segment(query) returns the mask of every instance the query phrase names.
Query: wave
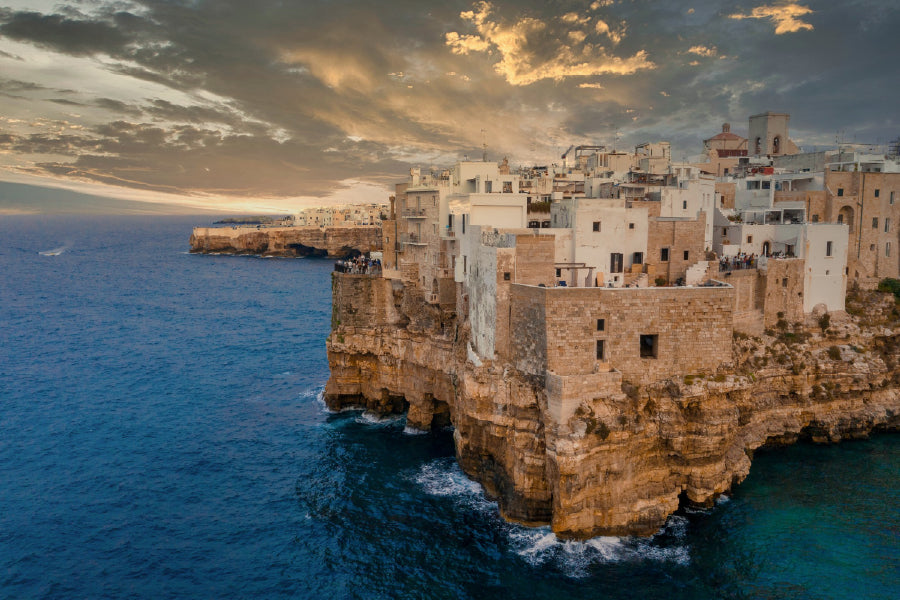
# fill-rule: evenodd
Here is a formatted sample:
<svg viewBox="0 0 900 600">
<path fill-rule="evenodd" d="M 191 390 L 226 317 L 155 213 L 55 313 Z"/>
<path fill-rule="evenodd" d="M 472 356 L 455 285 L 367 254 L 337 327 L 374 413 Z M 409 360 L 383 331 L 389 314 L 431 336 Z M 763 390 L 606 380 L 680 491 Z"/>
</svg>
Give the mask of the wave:
<svg viewBox="0 0 900 600">
<path fill-rule="evenodd" d="M 686 541 L 688 519 L 682 516 L 672 516 L 658 533 L 649 538 L 603 536 L 581 541 L 559 539 L 548 526 L 530 527 L 497 519 L 497 527 L 504 532 L 510 550 L 532 566 L 554 566 L 569 577 L 576 578 L 586 577 L 592 565 L 628 562 L 662 562 L 685 565 L 690 563 L 690 551 Z M 454 458 L 442 458 L 424 464 L 412 478 L 426 493 L 434 496 L 449 497 L 461 508 L 494 515 L 498 513 L 496 502 L 487 499 L 482 486 L 465 475 Z"/>
<path fill-rule="evenodd" d="M 690 552 L 685 540 L 688 520 L 684 517 L 672 516 L 662 530 L 650 538 L 603 536 L 582 541 L 570 540 L 560 540 L 548 527 L 532 528 L 513 526 L 508 535 L 512 550 L 532 566 L 553 565 L 568 576 L 574 578 L 587 577 L 591 565 L 630 562 L 666 562 L 686 566 L 690 561 Z M 676 542 L 672 546 L 670 540 Z"/>
</svg>

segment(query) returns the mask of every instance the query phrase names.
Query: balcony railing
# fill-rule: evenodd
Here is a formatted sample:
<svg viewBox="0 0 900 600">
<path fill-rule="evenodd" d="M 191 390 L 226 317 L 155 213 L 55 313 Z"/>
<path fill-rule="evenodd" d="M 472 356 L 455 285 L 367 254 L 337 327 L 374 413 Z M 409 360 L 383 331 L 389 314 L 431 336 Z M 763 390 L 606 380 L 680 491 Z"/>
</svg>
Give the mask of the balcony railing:
<svg viewBox="0 0 900 600">
<path fill-rule="evenodd" d="M 402 211 L 401 216 L 407 219 L 418 219 L 427 217 L 425 208 L 412 208 L 410 209 L 406 209 Z"/>
<path fill-rule="evenodd" d="M 414 233 L 400 234 L 400 242 L 403 244 L 423 246 L 427 245 L 427 242 L 420 236 Z"/>
</svg>

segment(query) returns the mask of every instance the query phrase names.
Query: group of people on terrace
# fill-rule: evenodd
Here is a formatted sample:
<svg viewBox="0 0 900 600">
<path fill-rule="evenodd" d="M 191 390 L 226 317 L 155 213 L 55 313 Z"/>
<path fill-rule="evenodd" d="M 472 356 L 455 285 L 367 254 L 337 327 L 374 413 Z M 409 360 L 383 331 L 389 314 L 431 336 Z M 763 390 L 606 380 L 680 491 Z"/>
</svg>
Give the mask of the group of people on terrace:
<svg viewBox="0 0 900 600">
<path fill-rule="evenodd" d="M 758 259 L 759 257 L 753 253 L 749 254 L 742 252 L 732 257 L 724 256 L 719 261 L 719 265 L 720 271 L 727 271 L 745 269 L 752 269 L 757 267 Z"/>
<path fill-rule="evenodd" d="M 345 260 L 338 260 L 335 264 L 335 271 L 344 273 L 355 274 L 380 274 L 382 266 L 380 259 L 373 259 L 362 255 Z"/>
</svg>

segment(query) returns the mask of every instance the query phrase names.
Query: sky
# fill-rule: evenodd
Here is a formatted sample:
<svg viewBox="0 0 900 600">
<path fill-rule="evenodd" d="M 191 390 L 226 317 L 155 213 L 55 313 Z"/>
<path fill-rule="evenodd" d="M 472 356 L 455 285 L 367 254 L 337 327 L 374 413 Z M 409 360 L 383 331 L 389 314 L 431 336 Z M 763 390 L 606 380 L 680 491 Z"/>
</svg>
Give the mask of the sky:
<svg viewBox="0 0 900 600">
<path fill-rule="evenodd" d="M 900 36 L 900 3 L 895 0 L 718 1 L 622 0 L 492 2 L 403 0 L 208 0 L 0 1 L 0 180 L 133 200 L 238 212 L 286 212 L 313 205 L 386 200 L 393 183 L 403 179 L 411 166 L 444 168 L 465 157 L 480 158 L 485 144 L 491 161 L 508 157 L 512 165 L 553 163 L 570 144 L 598 144 L 627 149 L 645 141 L 671 141 L 675 160 L 690 159 L 702 152 L 702 142 L 730 122 L 734 132 L 746 135 L 748 116 L 770 110 L 791 113 L 791 138 L 805 150 L 833 146 L 836 140 L 882 145 L 900 135 Z"/>
</svg>

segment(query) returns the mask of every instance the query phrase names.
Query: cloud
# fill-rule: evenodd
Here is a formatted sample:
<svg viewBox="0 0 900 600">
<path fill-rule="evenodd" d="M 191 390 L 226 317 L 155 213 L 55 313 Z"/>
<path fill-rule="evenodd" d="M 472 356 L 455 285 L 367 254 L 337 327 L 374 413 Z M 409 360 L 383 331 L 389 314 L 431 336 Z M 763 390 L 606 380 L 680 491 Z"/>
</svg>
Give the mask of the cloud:
<svg viewBox="0 0 900 600">
<path fill-rule="evenodd" d="M 762 6 L 754 8 L 750 14 L 737 13 L 728 16 L 732 19 L 771 19 L 775 24 L 775 34 L 779 35 L 806 30 L 810 31 L 814 29 L 811 24 L 805 22 L 800 18 L 814 12 L 810 8 L 794 3 L 786 3 L 769 6 Z"/>
<path fill-rule="evenodd" d="M 695 45 L 688 49 L 688 53 L 694 54 L 699 56 L 708 57 L 712 57 L 716 56 L 718 51 L 715 46 L 711 46 Z"/>
<path fill-rule="evenodd" d="M 547 79 L 561 81 L 567 78 L 606 75 L 630 75 L 642 70 L 656 69 L 646 50 L 642 49 L 627 57 L 611 55 L 603 46 L 589 41 L 587 35 L 606 34 L 614 44 L 621 40 L 623 31 L 612 31 L 605 22 L 599 20 L 592 31 L 577 30 L 572 27 L 588 24 L 591 19 L 569 13 L 547 20 L 530 17 L 522 17 L 510 23 L 492 19 L 494 5 L 484 1 L 476 4 L 474 10 L 461 12 L 460 17 L 474 26 L 477 34 L 446 33 L 445 42 L 454 54 L 488 53 L 499 57 L 492 68 L 512 86 L 525 86 Z M 567 35 L 559 35 L 563 29 Z"/>
<path fill-rule="evenodd" d="M 0 27 L 0 35 L 15 40 L 26 40 L 73 55 L 87 55 L 101 53 L 119 52 L 128 43 L 129 39 L 126 34 L 112 23 L 99 21 L 70 19 L 58 14 L 46 15 L 35 12 L 17 12 L 10 15 Z"/>
</svg>

